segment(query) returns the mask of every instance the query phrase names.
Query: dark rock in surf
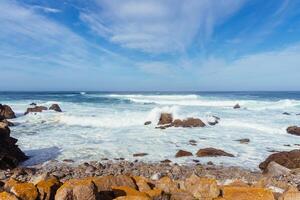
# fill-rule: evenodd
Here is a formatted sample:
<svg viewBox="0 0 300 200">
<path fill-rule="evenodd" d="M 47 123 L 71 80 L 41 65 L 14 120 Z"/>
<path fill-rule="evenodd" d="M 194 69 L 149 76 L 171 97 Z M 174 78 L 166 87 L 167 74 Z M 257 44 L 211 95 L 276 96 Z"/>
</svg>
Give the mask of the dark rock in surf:
<svg viewBox="0 0 300 200">
<path fill-rule="evenodd" d="M 27 114 L 32 112 L 33 113 L 41 112 L 45 110 L 48 110 L 48 108 L 44 106 L 36 106 L 32 108 L 27 108 L 26 113 L 25 111 L 24 115 L 28 115 Z"/>
<path fill-rule="evenodd" d="M 53 110 L 57 112 L 62 112 L 62 111 L 59 105 L 57 104 L 52 104 L 49 109 L 49 110 Z"/>
<path fill-rule="evenodd" d="M 0 104 L 0 120 L 7 119 L 17 118 L 16 117 L 16 116 L 14 112 L 11 108 L 10 106 L 6 105 L 4 105 Z"/>
<path fill-rule="evenodd" d="M 176 154 L 175 156 L 176 158 L 181 157 L 192 156 L 194 155 L 190 152 L 184 150 L 179 150 Z"/>
<path fill-rule="evenodd" d="M 208 120 L 208 124 L 212 126 L 218 124 L 220 119 L 219 117 L 214 116 L 210 116 Z"/>
<path fill-rule="evenodd" d="M 237 104 L 232 108 L 237 109 L 241 108 L 242 107 L 238 104 Z"/>
<path fill-rule="evenodd" d="M 133 157 L 142 157 L 148 155 L 148 153 L 137 153 L 133 154 Z"/>
<path fill-rule="evenodd" d="M 265 171 L 269 163 L 273 161 L 289 169 L 291 169 L 300 168 L 300 150 L 296 149 L 297 150 L 279 152 L 277 153 L 271 154 L 264 162 L 260 163 L 259 168 L 264 171 Z"/>
<path fill-rule="evenodd" d="M 174 123 L 173 121 L 172 126 L 177 127 L 204 127 L 205 125 L 200 119 L 196 118 L 189 118 L 182 120 L 178 119 L 174 120 Z"/>
<path fill-rule="evenodd" d="M 158 124 L 159 125 L 171 124 L 173 120 L 173 118 L 172 114 L 168 113 L 161 113 L 160 118 Z"/>
<path fill-rule="evenodd" d="M 9 121 L 6 119 L 5 119 L 0 122 L 4 123 L 8 126 L 15 126 L 15 124 L 14 123 Z"/>
<path fill-rule="evenodd" d="M 250 141 L 251 140 L 247 138 L 243 138 L 243 139 L 234 140 L 240 142 L 242 144 L 248 144 Z"/>
<path fill-rule="evenodd" d="M 291 115 L 291 114 L 287 112 L 285 112 L 281 114 L 285 115 Z"/>
<path fill-rule="evenodd" d="M 153 122 L 150 121 L 147 121 L 143 124 L 145 125 L 149 125 Z"/>
<path fill-rule="evenodd" d="M 37 104 L 33 102 L 34 103 L 32 103 L 28 105 L 34 106 L 38 105 Z"/>
<path fill-rule="evenodd" d="M 17 139 L 10 137 L 10 130 L 7 124 L 0 122 L 0 169 L 11 169 L 17 167 L 19 163 L 27 159 L 27 156 L 20 150 L 16 144 L 17 143 Z"/>
<path fill-rule="evenodd" d="M 222 150 L 213 148 L 203 148 L 205 149 L 201 149 L 195 154 L 199 157 L 216 157 L 221 156 L 234 157 L 234 155 L 226 152 Z"/>
<path fill-rule="evenodd" d="M 294 135 L 300 136 L 300 127 L 294 126 L 289 127 L 287 129 L 287 133 Z"/>
</svg>

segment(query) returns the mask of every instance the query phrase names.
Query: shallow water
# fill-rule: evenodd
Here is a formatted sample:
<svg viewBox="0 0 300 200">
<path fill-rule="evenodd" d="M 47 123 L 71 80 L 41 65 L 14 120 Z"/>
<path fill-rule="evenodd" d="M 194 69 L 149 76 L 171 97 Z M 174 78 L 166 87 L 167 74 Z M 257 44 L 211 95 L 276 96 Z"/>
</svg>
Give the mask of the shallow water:
<svg viewBox="0 0 300 200">
<path fill-rule="evenodd" d="M 111 159 L 122 157 L 129 160 L 136 160 L 131 154 L 144 152 L 150 155 L 138 159 L 148 161 L 159 161 L 165 159 L 169 159 L 179 163 L 191 163 L 193 159 L 198 159 L 202 162 L 212 161 L 218 164 L 231 165 L 254 169 L 270 154 L 269 150 L 289 150 L 299 148 L 296 144 L 300 144 L 300 138 L 286 133 L 286 128 L 291 125 L 300 125 L 300 108 L 300 92 L 234 92 L 166 93 L 112 93 L 78 92 L 43 93 L 22 93 L 10 92 L 8 93 L 0 93 L 0 102 L 11 106 L 19 117 L 13 120 L 20 125 L 12 127 L 12 135 L 19 139 L 18 145 L 32 157 L 24 164 L 28 165 L 46 161 L 50 159 L 72 159 L 79 162 L 107 158 Z M 161 112 L 172 112 L 175 118 L 199 117 L 206 123 L 210 115 L 221 117 L 220 123 L 215 126 L 208 126 L 204 128 L 171 128 L 163 130 L 155 129 L 159 116 Z M 213 147 L 222 149 L 236 156 L 232 158 L 223 157 L 215 158 L 199 158 L 193 157 L 173 158 L 179 148 L 196 153 L 199 148 Z M 60 113 L 49 111 L 24 116 L 23 113 L 32 101 L 41 105 L 49 106 L 53 103 L 58 103 L 64 112 Z M 251 140 L 249 144 L 241 144 L 235 140 L 247 137 Z M 243 108 L 235 110 L 232 107 L 238 102 Z M 192 139 L 197 140 L 197 146 L 193 146 L 188 143 Z M 142 124 L 149 120 L 153 122 L 149 127 Z M 283 115 L 282 112 L 290 112 L 292 115 Z M 284 146 L 288 143 L 292 146 Z"/>
</svg>

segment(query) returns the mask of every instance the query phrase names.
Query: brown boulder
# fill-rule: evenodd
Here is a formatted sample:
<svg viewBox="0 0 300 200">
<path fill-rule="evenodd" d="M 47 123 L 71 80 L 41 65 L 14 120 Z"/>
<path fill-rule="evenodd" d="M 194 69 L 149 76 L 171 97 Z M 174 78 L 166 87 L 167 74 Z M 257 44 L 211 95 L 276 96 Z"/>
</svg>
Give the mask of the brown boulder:
<svg viewBox="0 0 300 200">
<path fill-rule="evenodd" d="M 173 120 L 173 118 L 172 114 L 168 113 L 161 113 L 160 118 L 158 124 L 159 125 L 171 124 Z"/>
<path fill-rule="evenodd" d="M 39 199 L 44 200 L 54 200 L 54 199 L 56 192 L 61 185 L 57 178 L 54 177 L 38 182 L 36 186 L 38 190 L 39 194 Z"/>
<path fill-rule="evenodd" d="M 200 119 L 196 118 L 189 118 L 182 120 L 178 119 L 174 120 L 175 121 L 171 124 L 175 127 L 204 127 L 205 125 Z"/>
<path fill-rule="evenodd" d="M 273 161 L 289 169 L 291 169 L 300 168 L 300 150 L 293 150 L 291 151 L 285 152 L 287 151 L 275 153 L 270 155 L 264 162 L 260 163 L 259 168 L 264 171 L 265 171 L 269 163 Z"/>
<path fill-rule="evenodd" d="M 57 112 L 62 112 L 62 111 L 59 105 L 57 104 L 52 104 L 49 109 L 49 110 L 53 110 Z"/>
<path fill-rule="evenodd" d="M 222 150 L 213 148 L 203 148 L 205 149 L 201 149 L 195 154 L 199 157 L 212 157 L 223 156 L 234 157 L 234 155 L 226 152 Z"/>
<path fill-rule="evenodd" d="M 223 187 L 222 191 L 222 195 L 224 199 L 229 200 L 275 200 L 275 199 L 272 192 L 273 191 L 263 188 L 245 187 Z"/>
<path fill-rule="evenodd" d="M 11 108 L 10 106 L 6 105 L 4 105 L 0 104 L 0 120 L 7 119 L 9 119 L 16 118 L 15 114 Z"/>
<path fill-rule="evenodd" d="M 26 112 L 24 113 L 25 115 L 31 112 L 36 113 L 37 112 L 41 112 L 48 109 L 47 107 L 43 106 L 36 106 L 32 108 L 27 108 Z"/>
<path fill-rule="evenodd" d="M 292 127 L 288 127 L 287 130 L 288 133 L 294 135 L 300 136 L 300 127 L 294 126 L 290 126 Z"/>
<path fill-rule="evenodd" d="M 179 150 L 176 154 L 175 156 L 176 158 L 181 157 L 192 156 L 194 155 L 190 152 L 184 150 Z"/>
</svg>

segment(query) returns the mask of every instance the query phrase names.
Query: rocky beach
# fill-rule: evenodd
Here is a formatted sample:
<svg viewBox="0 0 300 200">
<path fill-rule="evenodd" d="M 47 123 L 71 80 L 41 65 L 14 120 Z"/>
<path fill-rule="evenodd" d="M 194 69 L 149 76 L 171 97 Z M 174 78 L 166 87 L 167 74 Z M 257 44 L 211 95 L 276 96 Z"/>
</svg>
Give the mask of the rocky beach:
<svg viewBox="0 0 300 200">
<path fill-rule="evenodd" d="M 128 160 L 122 157 L 114 158 L 102 158 L 98 160 L 79 163 L 71 159 L 57 160 L 53 159 L 37 164 L 24 166 L 22 163 L 30 158 L 18 146 L 18 139 L 11 136 L 11 128 L 20 125 L 10 122 L 17 116 L 10 106 L 0 104 L 0 140 L 1 144 L 0 151 L 0 200 L 8 199 L 33 200 L 83 200 L 142 199 L 187 200 L 191 199 L 210 200 L 250 200 L 254 199 L 261 200 L 295 200 L 300 199 L 300 150 L 283 151 L 273 152 L 254 169 L 219 164 L 215 164 L 211 161 L 204 163 L 196 158 L 209 158 L 234 157 L 236 156 L 221 149 L 212 147 L 206 148 L 201 148 L 196 152 L 191 152 L 186 149 L 180 149 L 174 154 L 174 158 L 193 157 L 192 163 L 181 164 L 168 159 L 159 161 L 145 162 L 142 158 L 148 155 L 148 152 L 133 154 L 134 160 Z M 208 125 L 213 126 L 217 125 L 222 119 L 216 116 L 211 116 L 207 125 L 200 118 L 190 117 L 183 119 L 175 119 L 172 113 L 162 112 L 159 117 L 158 122 L 146 121 L 142 126 L 147 126 L 154 124 L 154 129 L 182 128 L 193 129 L 200 129 Z M 59 113 L 63 111 L 57 103 L 48 107 L 31 103 L 23 115 L 35 115 L 49 110 Z M 286 134 L 299 136 L 300 128 L 296 126 L 291 126 L 286 128 Z M 251 140 L 245 138 L 235 141 L 246 146 Z M 196 146 L 198 141 L 189 139 L 189 145 Z M 232 109 L 241 109 L 240 105 L 236 104 Z"/>
</svg>

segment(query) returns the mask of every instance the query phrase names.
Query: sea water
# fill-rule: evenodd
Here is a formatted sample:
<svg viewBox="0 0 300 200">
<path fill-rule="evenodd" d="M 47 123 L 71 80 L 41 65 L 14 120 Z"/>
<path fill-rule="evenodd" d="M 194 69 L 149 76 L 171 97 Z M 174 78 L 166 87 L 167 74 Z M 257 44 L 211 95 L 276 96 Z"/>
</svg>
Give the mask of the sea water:
<svg viewBox="0 0 300 200">
<path fill-rule="evenodd" d="M 252 169 L 257 169 L 258 164 L 274 151 L 286 151 L 299 148 L 300 136 L 288 135 L 285 128 L 292 125 L 300 125 L 300 96 L 300 92 L 183 92 L 179 93 L 163 92 L 121 92 L 77 92 L 0 92 L 0 103 L 10 105 L 17 114 L 17 118 L 12 120 L 17 126 L 12 127 L 12 136 L 18 139 L 18 144 L 31 158 L 23 164 L 28 165 L 38 164 L 53 159 L 61 160 L 71 159 L 79 163 L 85 161 L 121 158 L 128 160 L 135 160 L 134 153 L 148 153 L 148 155 L 137 159 L 149 162 L 155 162 L 167 159 L 184 164 L 193 163 L 193 159 L 197 159 L 202 163 L 211 162 L 228 166 L 239 166 Z M 181 128 L 155 129 L 161 112 L 173 113 L 174 118 L 183 119 L 189 117 L 198 117 L 206 124 L 212 116 L 217 116 L 221 119 L 218 125 L 212 126 L 208 125 L 203 128 Z M 235 157 L 199 158 L 195 156 L 191 157 L 175 158 L 176 152 L 180 149 L 190 151 L 195 155 L 199 149 L 209 147 L 219 148 L 235 155 Z M 41 113 L 31 113 L 27 115 L 23 114 L 32 102 L 48 107 L 55 103 L 59 104 L 63 112 L 45 111 Z M 250 144 L 240 144 L 237 140 L 244 138 L 250 139 Z M 197 140 L 197 146 L 190 145 L 188 140 Z M 237 102 L 241 105 L 241 109 L 232 109 Z M 145 121 L 152 121 L 152 125 L 144 126 Z M 284 111 L 291 115 L 283 115 Z"/>
</svg>

